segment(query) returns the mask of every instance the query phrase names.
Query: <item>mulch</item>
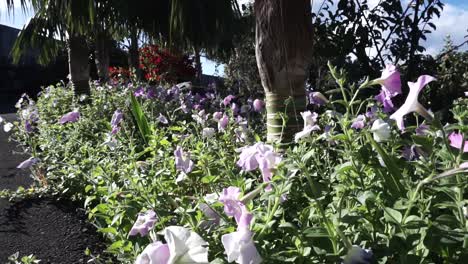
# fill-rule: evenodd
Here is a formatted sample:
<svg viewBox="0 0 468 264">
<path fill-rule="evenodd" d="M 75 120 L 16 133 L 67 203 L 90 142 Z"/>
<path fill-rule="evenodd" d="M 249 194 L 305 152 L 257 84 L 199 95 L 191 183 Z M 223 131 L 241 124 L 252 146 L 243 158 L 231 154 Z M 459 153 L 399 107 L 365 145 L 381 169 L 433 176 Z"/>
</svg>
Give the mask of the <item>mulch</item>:
<svg viewBox="0 0 468 264">
<path fill-rule="evenodd" d="M 34 254 L 41 264 L 50 263 L 86 263 L 91 257 L 84 254 L 87 247 L 94 256 L 100 254 L 104 251 L 103 240 L 94 227 L 86 222 L 86 215 L 77 204 L 64 200 L 54 200 L 50 198 L 32 199 L 20 201 L 12 203 L 0 198 L 0 263 L 6 263 L 9 256 L 19 251 L 19 257 Z M 29 156 L 13 154 L 18 150 L 13 142 L 8 142 L 8 134 L 3 132 L 3 125 L 0 125 L 0 189 L 16 190 L 20 186 L 27 188 L 33 183 L 28 170 L 15 169 L 17 165 Z M 0 115 L 10 121 L 14 119 L 14 115 Z"/>
<path fill-rule="evenodd" d="M 20 256 L 33 254 L 44 263 L 86 263 L 90 257 L 85 255 L 85 251 L 88 247 L 94 254 L 99 254 L 103 250 L 101 238 L 97 235 L 94 227 L 86 223 L 86 215 L 78 209 L 76 205 L 66 201 L 56 201 L 44 199 L 28 200 L 10 204 L 0 212 L 0 263 L 5 263 L 10 255 L 18 251 Z"/>
</svg>

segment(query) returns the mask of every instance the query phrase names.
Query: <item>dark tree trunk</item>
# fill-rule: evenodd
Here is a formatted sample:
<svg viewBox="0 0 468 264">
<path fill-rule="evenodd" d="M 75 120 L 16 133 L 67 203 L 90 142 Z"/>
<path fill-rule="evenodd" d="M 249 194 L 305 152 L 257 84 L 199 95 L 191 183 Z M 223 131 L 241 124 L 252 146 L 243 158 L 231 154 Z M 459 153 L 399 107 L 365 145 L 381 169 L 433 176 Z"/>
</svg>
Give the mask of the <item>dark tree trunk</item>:
<svg viewBox="0 0 468 264">
<path fill-rule="evenodd" d="M 130 37 L 129 58 L 129 68 L 134 69 L 136 74 L 136 79 L 141 80 L 143 76 L 142 77 L 142 72 L 139 66 L 139 60 L 138 39 L 138 32 L 136 27 L 133 27 L 130 32 Z"/>
<path fill-rule="evenodd" d="M 89 51 L 88 46 L 86 40 L 84 36 L 75 34 L 71 34 L 67 44 L 70 79 L 73 88 L 76 96 L 79 96 L 83 94 L 90 95 L 90 91 L 89 80 L 90 76 L 89 63 Z"/>
<path fill-rule="evenodd" d="M 289 143 L 295 134 L 303 128 L 303 123 L 300 113 L 306 110 L 306 99 L 305 82 L 308 75 L 308 70 L 312 57 L 312 29 L 311 6 L 310 0 L 256 0 L 254 4 L 256 23 L 256 58 L 262 85 L 265 91 L 266 97 L 267 123 L 267 141 Z M 283 120 L 279 115 L 285 113 L 287 121 L 283 127 Z"/>
<path fill-rule="evenodd" d="M 195 68 L 197 73 L 196 74 L 196 79 L 197 83 L 199 83 L 201 82 L 202 72 L 202 67 L 200 55 L 200 49 L 198 47 L 194 47 L 195 59 Z"/>
<path fill-rule="evenodd" d="M 110 52 L 110 38 L 107 33 L 108 32 L 102 31 L 97 31 L 95 38 L 95 61 L 98 75 L 100 82 L 107 82 L 109 78 L 109 74 Z"/>
</svg>

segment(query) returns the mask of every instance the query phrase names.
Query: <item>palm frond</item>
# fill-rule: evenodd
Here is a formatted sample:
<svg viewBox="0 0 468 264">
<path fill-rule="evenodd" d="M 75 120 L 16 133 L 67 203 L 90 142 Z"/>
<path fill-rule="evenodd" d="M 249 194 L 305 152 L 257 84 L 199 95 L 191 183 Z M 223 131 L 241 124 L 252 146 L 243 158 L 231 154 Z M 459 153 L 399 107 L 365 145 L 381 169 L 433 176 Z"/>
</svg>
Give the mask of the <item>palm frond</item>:
<svg viewBox="0 0 468 264">
<path fill-rule="evenodd" d="M 26 53 L 31 52 L 37 56 L 38 63 L 43 64 L 47 64 L 55 58 L 63 47 L 64 43 L 55 39 L 54 33 L 61 30 L 56 29 L 56 25 L 50 21 L 41 17 L 35 16 L 30 20 L 28 24 L 23 27 L 16 40 L 12 49 L 11 54 L 13 58 L 13 63 L 17 64 Z"/>
</svg>

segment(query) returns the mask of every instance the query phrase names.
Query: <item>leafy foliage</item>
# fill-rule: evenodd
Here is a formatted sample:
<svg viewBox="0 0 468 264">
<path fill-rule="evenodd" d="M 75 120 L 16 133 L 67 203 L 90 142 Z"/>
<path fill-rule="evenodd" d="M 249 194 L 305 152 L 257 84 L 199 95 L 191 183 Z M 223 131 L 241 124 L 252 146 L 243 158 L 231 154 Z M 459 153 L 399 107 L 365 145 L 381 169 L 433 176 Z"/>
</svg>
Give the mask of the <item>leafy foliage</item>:
<svg viewBox="0 0 468 264">
<path fill-rule="evenodd" d="M 127 236 L 138 214 L 151 208 L 158 214 L 158 221 L 149 236 L 155 238 L 159 231 L 170 225 L 186 226 L 199 234 L 209 243 L 209 261 L 225 262 L 224 250 L 220 237 L 235 230 L 236 223 L 223 212 L 223 204 L 218 201 L 208 202 L 207 194 L 218 194 L 228 186 L 238 186 L 244 195 L 250 193 L 246 205 L 254 215 L 253 231 L 255 244 L 265 263 L 339 263 L 354 244 L 372 250 L 375 262 L 382 263 L 434 262 L 465 263 L 468 257 L 466 249 L 467 221 L 464 212 L 468 199 L 465 191 L 467 171 L 459 166 L 468 160 L 467 154 L 451 146 L 446 136 L 454 130 L 467 136 L 468 99 L 460 97 L 452 110 L 455 122 L 443 128 L 439 121 L 422 123 L 428 127 L 423 134 L 416 132 L 417 126 L 410 126 L 401 134 L 392 123 L 387 141 L 376 141 L 372 135 L 375 131 L 371 126 L 375 119 L 391 120 L 378 108 L 373 98 L 359 99 L 358 95 L 371 87 L 371 82 L 347 85 L 345 74 L 331 67 L 338 88 L 327 92 L 329 103 L 317 109 L 319 130 L 283 151 L 283 161 L 273 172 L 270 191 L 264 189 L 259 171 L 242 171 L 236 164 L 239 148 L 264 140 L 264 115 L 248 110 L 249 101 L 239 96 L 224 105 L 221 94 L 194 94 L 184 87 L 165 88 L 117 83 L 93 86 L 92 104 L 82 106 L 70 90 L 61 85 L 46 88 L 36 103 L 24 99 L 19 112 L 23 118 L 16 126 L 15 138 L 40 161 L 33 169 L 43 191 L 68 196 L 82 201 L 90 219 L 109 240 L 108 250 L 122 263 L 131 263 L 150 241 L 149 237 Z M 195 168 L 179 179 L 181 172 L 176 169 L 173 152 L 179 146 L 190 154 Z M 216 111 L 224 112 L 230 118 L 227 126 L 210 136 L 203 135 L 204 129 L 217 127 L 217 121 L 208 116 Z M 76 122 L 62 125 L 57 122 L 63 114 L 78 107 L 82 117 Z M 124 115 L 120 131 L 111 135 L 111 114 L 119 108 Z M 31 110 L 36 108 L 39 116 L 32 133 L 25 130 L 25 122 Z M 367 114 L 362 129 L 350 128 L 358 114 Z M 220 220 L 218 224 L 204 214 L 207 203 Z M 154 96 L 133 97 L 136 88 L 154 92 Z M 245 111 L 230 109 L 233 103 Z M 413 151 L 411 156 L 404 154 L 407 148 Z M 248 119 L 248 128 L 242 123 Z"/>
<path fill-rule="evenodd" d="M 468 51 L 456 51 L 455 47 L 450 38 L 447 37 L 445 47 L 437 57 L 436 66 L 437 77 L 441 80 L 441 85 L 436 89 L 428 89 L 425 94 L 428 102 L 431 102 L 431 108 L 435 111 L 443 111 L 444 116 L 448 116 L 449 109 L 452 105 L 455 99 L 461 97 L 464 91 L 468 91 Z"/>
<path fill-rule="evenodd" d="M 371 6 L 368 0 L 355 0 L 351 1 L 339 0 L 335 7 L 332 0 L 323 0 L 319 10 L 314 16 L 314 24 L 316 40 L 315 50 L 319 58 L 315 63 L 316 67 L 331 59 L 334 64 L 347 69 L 350 73 L 350 79 L 360 78 L 364 75 L 368 74 L 374 77 L 384 65 L 390 63 L 396 65 L 402 62 L 406 67 L 405 75 L 410 81 L 422 73 L 415 67 L 423 62 L 423 58 L 419 53 L 425 50 L 421 42 L 426 39 L 426 35 L 436 28 L 432 21 L 435 17 L 439 17 L 444 4 L 438 0 L 416 1 L 403 2 L 398 0 L 380 1 L 375 6 Z M 356 57 L 355 63 L 350 63 L 349 54 Z"/>
</svg>

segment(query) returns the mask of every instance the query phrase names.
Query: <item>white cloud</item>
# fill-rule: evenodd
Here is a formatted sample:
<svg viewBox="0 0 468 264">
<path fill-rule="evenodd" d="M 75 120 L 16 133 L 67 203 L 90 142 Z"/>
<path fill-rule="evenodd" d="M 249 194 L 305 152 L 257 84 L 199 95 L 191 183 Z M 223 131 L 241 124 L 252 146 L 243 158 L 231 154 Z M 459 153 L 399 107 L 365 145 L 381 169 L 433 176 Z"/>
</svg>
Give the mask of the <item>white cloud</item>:
<svg viewBox="0 0 468 264">
<path fill-rule="evenodd" d="M 426 53 L 433 54 L 437 54 L 443 48 L 444 42 L 444 38 L 449 34 L 454 44 L 460 44 L 464 41 L 464 37 L 468 35 L 468 7 L 457 6 L 449 4 L 446 4 L 440 18 L 433 19 L 436 26 L 436 30 L 427 36 L 428 37 L 427 41 L 423 44 L 426 48 Z M 468 49 L 468 45 L 464 45 L 463 51 Z"/>
</svg>

